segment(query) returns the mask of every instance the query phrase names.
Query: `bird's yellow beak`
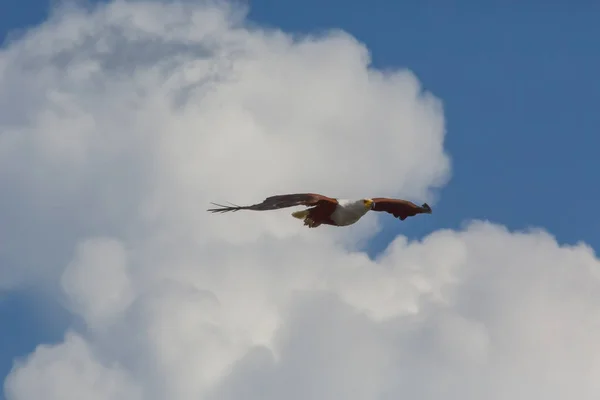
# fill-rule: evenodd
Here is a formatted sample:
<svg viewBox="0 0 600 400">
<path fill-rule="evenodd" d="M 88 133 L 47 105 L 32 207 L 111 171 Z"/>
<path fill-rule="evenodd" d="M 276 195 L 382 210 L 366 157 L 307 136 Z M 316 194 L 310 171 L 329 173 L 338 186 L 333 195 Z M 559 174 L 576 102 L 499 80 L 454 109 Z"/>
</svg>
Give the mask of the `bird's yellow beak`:
<svg viewBox="0 0 600 400">
<path fill-rule="evenodd" d="M 364 204 L 367 209 L 371 209 L 373 202 L 373 201 L 369 199 L 365 199 L 367 200 L 364 200 Z"/>
</svg>

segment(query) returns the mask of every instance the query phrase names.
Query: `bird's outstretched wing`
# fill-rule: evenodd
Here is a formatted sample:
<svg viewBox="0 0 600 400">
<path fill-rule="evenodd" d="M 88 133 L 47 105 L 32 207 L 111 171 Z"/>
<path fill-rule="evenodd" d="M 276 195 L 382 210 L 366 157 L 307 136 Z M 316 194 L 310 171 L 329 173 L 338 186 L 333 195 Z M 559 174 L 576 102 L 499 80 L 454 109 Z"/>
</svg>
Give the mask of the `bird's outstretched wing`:
<svg viewBox="0 0 600 400">
<path fill-rule="evenodd" d="M 266 198 L 262 203 L 246 206 L 236 206 L 238 205 L 226 206 L 214 203 L 211 203 L 219 208 L 208 209 L 209 212 L 220 212 L 220 213 L 233 211 L 246 210 L 262 211 L 279 209 L 284 208 L 303 205 L 306 206 L 314 206 L 326 203 L 335 205 L 338 201 L 336 199 L 313 193 L 299 193 L 297 194 L 291 194 L 277 195 Z"/>
<path fill-rule="evenodd" d="M 423 213 L 431 214 L 432 212 L 431 207 L 425 202 L 421 207 L 407 200 L 386 198 L 373 198 L 374 205 L 372 209 L 373 211 L 386 212 L 392 214 L 395 218 L 399 218 L 400 220 L 404 220 L 408 217 Z"/>
</svg>

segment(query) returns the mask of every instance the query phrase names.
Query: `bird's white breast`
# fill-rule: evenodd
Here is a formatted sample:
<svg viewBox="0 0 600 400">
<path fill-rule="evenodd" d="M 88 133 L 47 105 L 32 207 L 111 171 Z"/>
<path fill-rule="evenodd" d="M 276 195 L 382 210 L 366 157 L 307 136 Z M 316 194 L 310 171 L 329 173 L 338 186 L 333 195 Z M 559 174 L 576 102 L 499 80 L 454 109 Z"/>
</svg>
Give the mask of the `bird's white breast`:
<svg viewBox="0 0 600 400">
<path fill-rule="evenodd" d="M 364 205 L 363 200 L 338 200 L 338 205 L 335 211 L 332 213 L 331 218 L 334 222 L 340 226 L 345 226 L 350 225 L 356 222 L 361 218 L 369 211 Z"/>
</svg>

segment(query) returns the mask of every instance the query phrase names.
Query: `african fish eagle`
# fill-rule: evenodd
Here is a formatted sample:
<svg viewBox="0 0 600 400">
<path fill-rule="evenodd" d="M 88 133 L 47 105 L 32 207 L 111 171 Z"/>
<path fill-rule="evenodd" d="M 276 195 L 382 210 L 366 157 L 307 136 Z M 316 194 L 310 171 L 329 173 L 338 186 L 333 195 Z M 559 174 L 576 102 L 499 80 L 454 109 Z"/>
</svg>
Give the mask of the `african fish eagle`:
<svg viewBox="0 0 600 400">
<path fill-rule="evenodd" d="M 210 203 L 220 208 L 207 209 L 211 212 L 226 212 L 244 210 L 264 211 L 299 206 L 306 206 L 310 208 L 291 213 L 296 218 L 304 220 L 304 225 L 310 228 L 316 228 L 322 224 L 336 226 L 347 226 L 355 223 L 370 210 L 390 213 L 396 218 L 404 220 L 408 217 L 420 214 L 431 214 L 433 209 L 425 202 L 421 207 L 407 200 L 387 198 L 369 198 L 354 200 L 337 199 L 314 193 L 291 194 L 277 195 L 266 198 L 262 203 L 246 206 L 225 206 L 214 203 Z"/>
</svg>

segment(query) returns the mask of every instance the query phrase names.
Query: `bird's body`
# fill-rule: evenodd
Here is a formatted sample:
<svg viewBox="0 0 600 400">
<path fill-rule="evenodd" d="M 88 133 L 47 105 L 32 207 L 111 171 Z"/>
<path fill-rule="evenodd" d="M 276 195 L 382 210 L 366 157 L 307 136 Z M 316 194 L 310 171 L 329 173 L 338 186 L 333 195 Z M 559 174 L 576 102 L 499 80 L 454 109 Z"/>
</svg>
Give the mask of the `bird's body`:
<svg viewBox="0 0 600 400">
<path fill-rule="evenodd" d="M 300 193 L 271 196 L 260 203 L 248 206 L 225 206 L 214 204 L 220 208 L 209 209 L 210 212 L 226 212 L 244 210 L 265 211 L 303 205 L 309 208 L 291 213 L 296 218 L 304 220 L 304 225 L 313 228 L 321 225 L 344 226 L 352 225 L 362 218 L 369 211 L 381 211 L 389 213 L 401 220 L 422 213 L 431 214 L 432 210 L 427 203 L 418 206 L 407 200 L 384 198 L 368 198 L 355 200 L 337 199 L 313 193 Z"/>
<path fill-rule="evenodd" d="M 343 199 L 338 201 L 338 205 L 332 215 L 331 218 L 337 226 L 347 226 L 355 223 L 367 213 L 370 209 L 370 204 L 368 201 L 365 205 L 365 200 L 361 199 L 352 201 Z"/>
</svg>

